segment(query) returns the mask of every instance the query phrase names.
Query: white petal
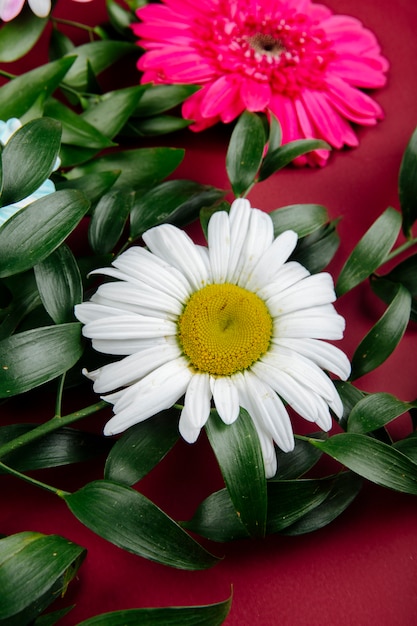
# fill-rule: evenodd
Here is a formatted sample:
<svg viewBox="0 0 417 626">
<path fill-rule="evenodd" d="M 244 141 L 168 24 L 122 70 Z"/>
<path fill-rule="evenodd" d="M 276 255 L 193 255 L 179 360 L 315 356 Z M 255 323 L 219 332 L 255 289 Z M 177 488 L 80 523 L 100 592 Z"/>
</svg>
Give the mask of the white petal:
<svg viewBox="0 0 417 626">
<path fill-rule="evenodd" d="M 275 318 L 274 322 L 274 336 L 278 338 L 282 337 L 309 338 L 335 340 L 342 338 L 345 327 L 345 321 L 343 317 L 337 314 L 332 304 L 314 307 L 297 311 Z"/>
<path fill-rule="evenodd" d="M 77 319 L 84 324 L 85 324 L 99 320 L 105 317 L 117 317 L 121 315 L 121 311 L 120 308 L 106 306 L 89 301 L 75 305 L 74 312 Z"/>
<path fill-rule="evenodd" d="M 351 369 L 351 364 L 344 352 L 332 344 L 327 343 L 320 340 L 305 338 L 301 339 L 297 338 L 277 338 L 272 341 L 278 346 L 282 345 L 310 359 L 323 369 L 337 375 L 340 379 L 345 380 L 349 377 Z"/>
<path fill-rule="evenodd" d="M 269 298 L 274 297 L 288 288 L 310 275 L 309 271 L 303 266 L 297 262 L 293 261 L 288 261 L 277 272 L 272 282 L 265 285 L 259 290 L 257 291 L 257 295 L 266 302 Z"/>
<path fill-rule="evenodd" d="M 210 218 L 208 226 L 208 246 L 212 280 L 215 283 L 224 283 L 226 280 L 229 261 L 230 249 L 230 222 L 228 214 L 224 211 L 218 211 Z"/>
<path fill-rule="evenodd" d="M 145 376 L 165 363 L 181 356 L 180 348 L 175 345 L 164 344 L 160 346 L 154 346 L 128 356 L 120 361 L 106 365 L 94 371 L 88 373 L 88 377 L 95 381 L 93 388 L 96 393 L 105 393 L 135 383 Z"/>
<path fill-rule="evenodd" d="M 291 422 L 288 414 L 282 402 L 273 389 L 251 372 L 247 370 L 244 374 L 245 381 L 248 391 L 252 398 L 252 404 L 253 410 L 259 421 L 263 426 L 265 431 L 270 434 L 279 447 L 285 452 L 293 450 L 294 446 L 294 440 Z"/>
<path fill-rule="evenodd" d="M 230 226 L 230 251 L 229 264 L 226 282 L 235 283 L 237 279 L 237 269 L 246 238 L 250 221 L 251 209 L 249 201 L 245 199 L 239 198 L 232 203 L 229 214 Z"/>
<path fill-rule="evenodd" d="M 149 316 L 176 319 L 181 313 L 183 309 L 182 303 L 169 295 L 147 285 L 138 286 L 119 281 L 101 284 L 96 293 L 92 296 L 91 301 L 107 306 L 113 306 L 123 310 Z"/>
<path fill-rule="evenodd" d="M 334 302 L 336 299 L 332 277 L 327 273 L 321 273 L 319 274 L 311 275 L 293 285 L 284 291 L 268 299 L 266 303 L 271 315 L 275 316 L 290 313 L 294 311 L 323 305 Z"/>
<path fill-rule="evenodd" d="M 209 278 L 206 267 L 202 259 L 190 237 L 183 231 L 170 224 L 163 224 L 163 225 L 150 229 L 143 234 L 143 239 L 152 252 L 179 270 L 188 280 L 194 290 L 198 290 L 208 283 Z"/>
<path fill-rule="evenodd" d="M 298 237 L 295 232 L 290 230 L 284 232 L 277 237 L 271 245 L 264 253 L 254 268 L 246 286 L 247 289 L 256 292 L 269 283 L 274 282 L 276 275 L 293 251 L 296 245 Z"/>
<path fill-rule="evenodd" d="M 124 339 L 94 339 L 92 342 L 94 349 L 99 352 L 111 355 L 130 355 L 149 348 L 155 348 L 166 344 L 173 345 L 178 345 L 175 337 L 171 336 L 163 336 L 159 337 L 139 338 L 134 339 L 130 338 Z"/>
<path fill-rule="evenodd" d="M 184 407 L 181 413 L 179 424 L 179 430 L 182 437 L 189 443 L 194 443 L 201 429 L 206 422 L 210 414 L 211 400 L 210 378 L 208 374 L 194 374 L 189 383 L 185 394 Z"/>
<path fill-rule="evenodd" d="M 163 365 L 135 384 L 125 389 L 122 393 L 118 393 L 114 408 L 115 416 L 105 425 L 104 434 L 109 435 L 117 434 L 163 410 L 169 408 L 183 395 L 192 376 L 186 360 L 181 357 Z M 106 396 L 105 400 L 112 401 L 112 396 Z"/>
<path fill-rule="evenodd" d="M 156 337 L 162 337 L 172 335 L 176 335 L 177 329 L 176 324 L 170 321 L 151 317 L 125 313 L 118 316 L 116 321 L 114 317 L 107 317 L 95 320 L 86 324 L 83 328 L 83 335 L 92 339 L 113 340 L 138 339 Z"/>
<path fill-rule="evenodd" d="M 265 251 L 269 248 L 273 241 L 274 235 L 273 223 L 269 215 L 256 209 L 252 209 L 248 230 L 238 265 L 236 269 L 237 283 L 245 288 L 253 269 Z"/>
<path fill-rule="evenodd" d="M 38 17 L 43 18 L 50 14 L 51 6 L 51 0 L 28 0 L 29 5 L 32 10 Z"/>
<path fill-rule="evenodd" d="M 237 389 L 232 377 L 211 377 L 211 386 L 215 407 L 220 417 L 225 424 L 230 424 L 234 422 L 239 415 L 239 397 Z"/>
</svg>

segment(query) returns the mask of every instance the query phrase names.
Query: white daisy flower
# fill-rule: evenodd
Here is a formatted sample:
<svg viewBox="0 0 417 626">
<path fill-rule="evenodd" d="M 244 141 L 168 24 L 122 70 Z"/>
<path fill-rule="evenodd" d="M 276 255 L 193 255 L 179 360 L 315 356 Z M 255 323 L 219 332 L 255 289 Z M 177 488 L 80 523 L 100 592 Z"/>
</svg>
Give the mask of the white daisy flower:
<svg viewBox="0 0 417 626">
<path fill-rule="evenodd" d="M 351 371 L 349 361 L 341 350 L 323 341 L 341 339 L 346 324 L 334 307 L 335 293 L 331 276 L 326 273 L 312 275 L 299 263 L 288 260 L 297 243 L 296 232 L 286 231 L 274 239 L 272 219 L 266 213 L 252 208 L 246 199 L 236 199 L 228 213 L 220 211 L 213 215 L 208 225 L 208 247 L 196 246 L 184 231 L 167 224 L 150 229 L 142 236 L 148 249 L 133 246 L 114 260 L 112 267 L 96 271 L 118 280 L 101 285 L 90 301 L 76 306 L 76 316 L 84 324 L 83 333 L 99 352 L 116 355 L 126 355 L 124 359 L 84 374 L 94 381 L 94 390 L 114 405 L 114 415 L 105 426 L 105 435 L 117 434 L 171 406 L 184 396 L 184 403 L 179 422 L 180 433 L 187 442 L 194 442 L 208 419 L 212 402 L 224 423 L 231 424 L 238 418 L 240 406 L 249 411 L 259 436 L 267 478 L 275 475 L 277 465 L 274 442 L 285 452 L 294 448 L 292 427 L 285 405 L 289 405 L 308 421 L 315 422 L 324 430 L 329 430 L 332 422 L 329 408 L 338 416 L 342 416 L 342 404 L 333 382 L 324 370 L 346 379 Z"/>
</svg>

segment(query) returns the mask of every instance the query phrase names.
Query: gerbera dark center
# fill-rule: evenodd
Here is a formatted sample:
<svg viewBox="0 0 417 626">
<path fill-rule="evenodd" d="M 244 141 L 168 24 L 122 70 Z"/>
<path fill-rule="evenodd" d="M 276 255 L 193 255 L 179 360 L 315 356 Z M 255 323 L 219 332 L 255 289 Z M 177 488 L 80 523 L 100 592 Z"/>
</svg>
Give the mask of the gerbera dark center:
<svg viewBox="0 0 417 626">
<path fill-rule="evenodd" d="M 255 35 L 248 38 L 248 42 L 252 49 L 260 54 L 264 54 L 272 56 L 279 56 L 283 51 L 284 53 L 286 49 L 281 40 L 274 38 L 272 35 L 260 33 L 256 33 Z"/>
<path fill-rule="evenodd" d="M 178 323 L 178 336 L 183 352 L 189 359 L 191 364 L 196 370 L 219 376 L 228 376 L 248 368 L 268 350 L 272 333 L 272 319 L 264 302 L 255 294 L 235 285 L 227 284 L 208 285 L 191 296 Z"/>
</svg>

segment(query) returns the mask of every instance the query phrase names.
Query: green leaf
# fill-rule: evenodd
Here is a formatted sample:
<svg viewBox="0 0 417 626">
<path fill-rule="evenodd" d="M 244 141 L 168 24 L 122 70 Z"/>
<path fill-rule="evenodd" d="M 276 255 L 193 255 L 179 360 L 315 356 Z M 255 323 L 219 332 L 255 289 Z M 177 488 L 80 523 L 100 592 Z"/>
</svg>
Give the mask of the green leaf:
<svg viewBox="0 0 417 626">
<path fill-rule="evenodd" d="M 27 391 L 59 376 L 75 364 L 82 354 L 81 331 L 81 323 L 71 323 L 55 326 L 37 328 L 19 333 L 0 341 L 1 366 L 0 371 L 0 398 L 10 397 Z"/>
<path fill-rule="evenodd" d="M 69 180 L 62 180 L 56 183 L 57 190 L 68 189 L 76 189 L 82 192 L 88 199 L 93 206 L 99 199 L 109 191 L 120 175 L 120 171 L 104 171 L 101 172 L 90 174 Z"/>
<path fill-rule="evenodd" d="M 106 479 L 130 486 L 136 483 L 160 462 L 178 440 L 178 415 L 176 411 L 168 410 L 153 416 L 151 420 L 146 420 L 128 429 L 117 441 L 113 447 L 106 461 L 104 475 Z"/>
<path fill-rule="evenodd" d="M 374 292 L 383 300 L 387 303 L 391 302 L 396 293 L 396 284 L 400 283 L 412 294 L 412 304 L 410 317 L 413 321 L 417 321 L 417 255 L 413 255 L 401 262 L 388 273 L 383 276 L 371 276 L 371 286 Z"/>
<path fill-rule="evenodd" d="M 13 117 L 21 118 L 38 100 L 41 96 L 44 100 L 54 92 L 74 62 L 75 57 L 67 57 L 39 67 L 11 80 L 0 88 L 0 119 L 6 120 Z"/>
<path fill-rule="evenodd" d="M 380 365 L 387 359 L 397 346 L 403 336 L 409 320 L 411 305 L 411 294 L 401 285 L 397 285 L 397 293 L 394 299 L 380 319 L 361 341 L 352 358 L 352 365 L 351 380 L 354 380 L 368 373 Z"/>
<path fill-rule="evenodd" d="M 154 187 L 176 169 L 184 157 L 184 150 L 180 149 L 162 148 L 145 148 L 116 152 L 99 157 L 92 162 L 74 168 L 68 174 L 69 180 L 80 176 L 112 170 L 121 172 L 116 184 L 117 187 L 127 187 L 137 189 Z"/>
<path fill-rule="evenodd" d="M 417 217 L 417 128 L 413 133 L 403 155 L 399 173 L 399 197 L 403 221 L 402 229 L 406 237 L 409 237 L 411 233 L 411 228 Z"/>
<path fill-rule="evenodd" d="M 23 532 L 0 540 L 0 622 L 12 626 L 19 626 L 30 623 L 35 618 L 62 593 L 65 593 L 67 586 L 77 572 L 85 556 L 86 550 L 62 537 L 55 535 L 48 536 L 33 532 Z"/>
<path fill-rule="evenodd" d="M 185 180 L 170 180 L 162 183 L 143 194 L 138 194 L 132 210 L 130 220 L 131 230 L 130 234 L 131 239 L 135 239 L 143 234 L 148 229 L 162 223 L 174 223 L 181 226 L 196 218 L 201 208 L 212 205 L 225 195 L 223 191 L 207 185 L 202 185 L 193 181 Z"/>
<path fill-rule="evenodd" d="M 181 103 L 187 98 L 197 91 L 200 87 L 193 85 L 156 85 L 146 84 L 146 89 L 143 93 L 134 114 L 135 117 L 152 117 L 169 110 Z"/>
<path fill-rule="evenodd" d="M 281 146 L 282 142 L 282 128 L 280 123 L 276 116 L 270 112 L 269 114 L 270 118 L 269 125 L 268 148 L 268 153 L 274 152 L 276 150 Z"/>
<path fill-rule="evenodd" d="M 270 479 L 270 482 L 277 480 L 285 480 L 298 478 L 311 469 L 321 457 L 321 452 L 312 447 L 308 442 L 296 439 L 294 450 L 286 453 L 276 449 L 278 470 L 274 478 Z M 321 433 L 316 436 L 324 435 Z"/>
<path fill-rule="evenodd" d="M 130 137 L 145 137 L 163 135 L 181 130 L 189 126 L 193 122 L 180 117 L 169 115 L 158 115 L 158 116 L 141 119 L 130 120 L 121 132 L 122 135 Z"/>
<path fill-rule="evenodd" d="M 299 238 L 305 237 L 320 228 L 326 225 L 329 219 L 328 213 L 325 207 L 315 204 L 297 204 L 283 207 L 275 210 L 269 213 L 274 225 L 274 236 L 276 237 L 283 232 L 287 230 L 293 230 L 298 234 Z"/>
<path fill-rule="evenodd" d="M 113 138 L 121 130 L 134 111 L 145 89 L 144 85 L 134 86 L 109 92 L 94 99 L 90 105 L 81 116 L 82 119 L 90 124 L 106 136 Z"/>
<path fill-rule="evenodd" d="M 300 239 L 295 250 L 289 259 L 297 261 L 308 269 L 312 273 L 320 272 L 329 264 L 338 248 L 340 241 L 339 235 L 336 230 L 336 221 L 319 228 L 310 234 Z"/>
<path fill-rule="evenodd" d="M 393 447 L 411 459 L 415 463 L 417 463 L 417 434 L 414 430 L 409 436 L 394 443 Z"/>
<path fill-rule="evenodd" d="M 137 52 L 137 46 L 131 43 L 121 41 L 107 40 L 101 40 L 84 44 L 75 48 L 70 52 L 71 56 L 76 55 L 76 60 L 65 78 L 65 85 L 69 86 L 73 89 L 82 92 L 88 90 L 89 82 L 89 67 L 94 74 L 99 74 L 104 70 L 129 53 Z"/>
<path fill-rule="evenodd" d="M 40 616 L 34 621 L 33 626 L 55 626 L 56 623 L 74 608 L 74 604 L 73 606 L 66 607 L 62 609 L 51 612 Z"/>
<path fill-rule="evenodd" d="M 136 21 L 134 13 L 131 11 L 127 11 L 116 2 L 113 0 L 106 0 L 106 9 L 111 26 L 126 39 L 130 37 L 134 37 L 131 27 L 132 22 Z"/>
<path fill-rule="evenodd" d="M 229 612 L 231 603 L 231 598 L 229 600 L 215 604 L 200 606 L 132 609 L 99 615 L 82 622 L 77 626 L 139 626 L 182 626 L 220 626 L 226 618 Z"/>
<path fill-rule="evenodd" d="M 89 208 L 89 204 L 82 194 L 75 190 L 63 190 L 48 195 L 30 204 L 16 213 L 1 226 L 0 233 L 0 277 L 8 276 L 22 272 L 42 261 L 61 244 L 77 225 Z"/>
<path fill-rule="evenodd" d="M 48 22 L 47 19 L 37 17 L 28 7 L 24 7 L 20 14 L 8 23 L 3 24 L 0 30 L 0 62 L 12 62 L 24 56 L 33 47 L 40 37 Z"/>
<path fill-rule="evenodd" d="M 336 284 L 336 290 L 339 296 L 349 291 L 367 278 L 385 261 L 397 238 L 401 227 L 401 215 L 390 206 L 373 224 L 361 239 L 352 252 L 342 269 Z"/>
<path fill-rule="evenodd" d="M 294 536 L 315 531 L 327 525 L 344 512 L 355 498 L 361 489 L 362 483 L 361 479 L 355 474 L 351 472 L 342 472 L 335 477 L 332 487 L 328 495 L 321 504 L 311 510 L 297 521 L 281 531 L 284 535 Z"/>
<path fill-rule="evenodd" d="M 50 36 L 49 43 L 48 54 L 51 61 L 59 59 L 74 50 L 75 46 L 71 39 L 66 35 L 60 31 L 57 24 L 53 24 Z"/>
<path fill-rule="evenodd" d="M 84 119 L 83 116 L 79 115 L 57 100 L 51 98 L 45 103 L 44 114 L 59 121 L 62 126 L 62 143 L 98 150 L 110 147 L 115 145 L 109 138 L 107 134 L 101 132 L 93 125 Z"/>
<path fill-rule="evenodd" d="M 315 150 L 329 150 L 331 149 L 330 145 L 323 141 L 314 139 L 301 139 L 287 143 L 273 150 L 268 152 L 262 163 L 259 174 L 259 181 L 262 181 L 266 179 L 276 172 L 292 162 L 296 158 Z"/>
<path fill-rule="evenodd" d="M 3 173 L 1 197 L 1 202 L 3 206 L 14 203 L 27 197 L 39 188 L 49 176 L 53 170 L 60 147 L 61 129 L 60 124 L 49 118 L 39 118 L 26 123 L 12 135 L 4 148 L 1 156 Z"/>
<path fill-rule="evenodd" d="M 369 436 L 355 433 L 343 433 L 335 435 L 324 441 L 309 439 L 310 443 L 341 463 L 354 472 L 367 479 L 379 485 L 398 491 L 417 495 L 417 464 L 413 462 L 403 454 L 391 446 Z"/>
<path fill-rule="evenodd" d="M 366 434 L 384 426 L 399 416 L 409 411 L 415 404 L 401 401 L 391 394 L 381 392 L 368 395 L 359 401 L 352 410 L 347 423 L 347 428 L 348 432 L 355 433 Z"/>
<path fill-rule="evenodd" d="M 0 326 L 0 340 L 12 334 L 22 320 L 32 311 L 41 304 L 39 292 L 36 283 L 33 272 L 30 271 L 19 275 L 19 280 L 14 280 L 12 276 L 4 280 L 4 284 L 9 288 L 12 295 L 12 300 L 8 307 L 3 320 Z"/>
<path fill-rule="evenodd" d="M 102 196 L 92 213 L 92 218 L 89 225 L 88 235 L 90 244 L 95 253 L 100 254 L 106 254 L 111 252 L 119 240 L 123 232 L 129 213 L 132 203 L 132 193 L 127 190 L 121 189 L 114 189 Z"/>
<path fill-rule="evenodd" d="M 182 523 L 183 527 L 201 536 L 216 542 L 227 542 L 241 539 L 248 538 L 249 534 L 238 515 L 231 500 L 230 495 L 226 488 L 212 493 L 200 504 L 191 519 Z"/>
<path fill-rule="evenodd" d="M 7 465 L 22 472 L 32 470 L 48 468 L 77 463 L 93 458 L 109 451 L 113 442 L 109 439 L 95 434 L 84 432 L 73 428 L 63 427 L 57 431 L 48 434 L 37 440 L 25 445 L 2 457 L 2 461 Z M 0 444 L 2 445 L 18 437 L 35 428 L 37 424 L 11 424 L 0 428 Z"/>
<path fill-rule="evenodd" d="M 254 113 L 247 111 L 240 116 L 233 130 L 227 152 L 226 161 L 226 167 L 228 176 L 235 196 L 240 196 L 247 192 L 254 183 L 261 163 L 266 139 L 263 124 L 261 118 Z"/>
<path fill-rule="evenodd" d="M 213 566 L 219 560 L 209 553 L 185 532 L 182 528 L 146 497 L 129 487 L 105 480 L 100 480 L 89 483 L 75 493 L 66 495 L 64 497 L 72 513 L 84 524 L 94 532 L 123 549 L 153 561 L 181 569 L 198 570 Z"/>
<path fill-rule="evenodd" d="M 347 381 L 335 380 L 334 383 L 343 405 L 343 414 L 339 421 L 340 426 L 346 431 L 347 425 L 347 421 L 353 408 L 358 402 L 364 398 L 366 394 L 358 389 L 351 383 Z"/>
<path fill-rule="evenodd" d="M 74 306 L 82 301 L 83 295 L 83 288 L 79 269 L 76 261 L 70 249 L 64 243 L 36 266 L 34 266 L 34 272 L 40 296 L 45 309 L 56 324 L 74 321 Z"/>
<path fill-rule="evenodd" d="M 233 424 L 225 425 L 216 412 L 212 411 L 209 419 L 206 424 L 207 434 L 217 459 L 228 491 L 237 514 L 251 536 L 263 536 L 265 532 L 267 501 L 267 496 L 264 464 L 258 436 L 250 415 L 242 408 L 237 419 Z"/>
</svg>

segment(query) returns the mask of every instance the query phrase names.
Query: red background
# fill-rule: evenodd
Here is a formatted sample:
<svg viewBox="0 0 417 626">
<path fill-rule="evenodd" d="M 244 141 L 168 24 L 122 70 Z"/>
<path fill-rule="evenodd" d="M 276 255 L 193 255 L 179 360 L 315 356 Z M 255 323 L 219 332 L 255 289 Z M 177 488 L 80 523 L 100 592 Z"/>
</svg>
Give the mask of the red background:
<svg viewBox="0 0 417 626">
<path fill-rule="evenodd" d="M 1 476 L 0 533 L 9 534 L 25 530 L 60 534 L 88 548 L 88 556 L 61 605 L 77 605 L 62 622 L 62 626 L 71 626 L 88 617 L 108 611 L 149 606 L 205 604 L 227 599 L 233 586 L 233 605 L 226 623 L 231 626 L 280 624 L 284 626 L 335 624 L 342 626 L 364 626 L 369 624 L 410 626 L 416 623 L 417 603 L 417 500 L 411 496 L 392 492 L 368 483 L 348 510 L 328 527 L 309 535 L 291 538 L 277 536 L 225 545 L 209 545 L 216 554 L 226 556 L 222 562 L 206 572 L 176 571 L 131 555 L 95 536 L 72 516 L 61 499 L 12 478 Z M 333 153 L 325 169 L 287 169 L 259 185 L 249 194 L 253 205 L 267 211 L 292 203 L 318 203 L 326 206 L 332 218 L 342 216 L 339 229 L 343 241 L 330 268 L 335 278 L 355 243 L 388 205 L 398 208 L 397 177 L 403 151 L 417 123 L 417 5 L 414 0 L 329 0 L 326 4 L 336 12 L 353 15 L 374 31 L 391 66 L 387 86 L 373 94 L 385 111 L 385 120 L 375 128 L 359 130 L 360 146 L 354 150 Z M 184 519 L 192 514 L 198 502 L 220 485 L 219 471 L 203 436 L 193 447 L 181 442 L 138 488 L 174 517 Z M 226 188 L 225 149 L 230 130 L 218 127 L 197 135 L 188 131 L 166 138 L 171 145 L 187 148 L 186 158 L 175 175 Z M 390 391 L 406 401 L 417 398 L 415 355 L 417 351 L 417 330 L 412 324 L 399 347 L 383 366 L 356 383 L 366 391 Z M 383 306 L 365 285 L 338 300 L 337 308 L 347 319 L 347 331 L 341 346 L 351 356 L 359 341 L 383 312 Z M 38 390 L 1 406 L 1 422 L 36 421 L 52 415 L 53 401 Z M 103 476 L 100 464 L 88 463 L 71 468 L 61 468 L 40 477 L 64 489 L 75 490 L 89 480 Z M 105 15 L 103 0 L 82 4 L 63 0 L 57 7 L 64 16 L 97 24 Z M 398 420 L 391 429 L 394 437 L 406 434 L 412 428 L 407 417 Z M 94 401 L 93 396 L 67 398 L 69 411 Z M 79 425 L 84 429 L 101 429 L 105 419 L 102 414 Z M 42 44 L 33 54 L 30 62 L 43 62 Z M 134 85 L 134 73 L 126 79 Z"/>
</svg>

